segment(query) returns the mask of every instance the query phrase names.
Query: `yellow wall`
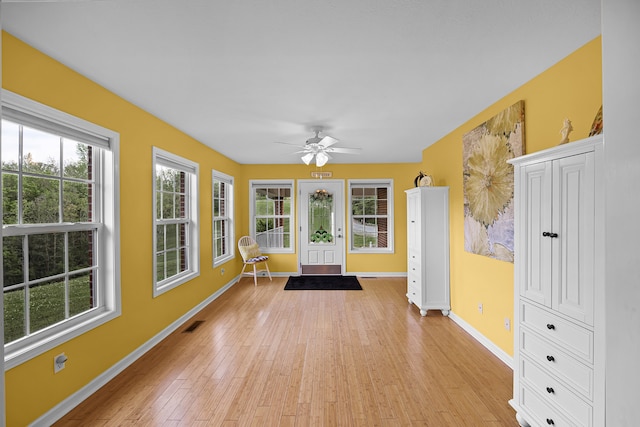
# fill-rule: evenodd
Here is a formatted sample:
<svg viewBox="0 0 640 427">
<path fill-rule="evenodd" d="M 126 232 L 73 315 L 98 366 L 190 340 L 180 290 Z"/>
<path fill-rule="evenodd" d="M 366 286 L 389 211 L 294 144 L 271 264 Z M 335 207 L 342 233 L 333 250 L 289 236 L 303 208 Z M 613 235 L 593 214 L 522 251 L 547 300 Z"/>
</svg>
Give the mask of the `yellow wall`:
<svg viewBox="0 0 640 427">
<path fill-rule="evenodd" d="M 225 277 L 211 267 L 211 168 L 233 176 L 240 173 L 241 166 L 217 153 L 140 109 L 7 34 L 3 33 L 2 46 L 3 88 L 113 130 L 120 133 L 121 271 L 122 316 L 8 371 L 6 375 L 7 425 L 27 425 L 133 351 L 216 291 L 239 272 L 240 262 L 226 264 Z M 200 241 L 201 253 L 201 272 L 198 278 L 156 298 L 152 296 L 152 149 L 153 145 L 200 163 L 200 197 L 201 219 Z M 52 357 L 63 350 L 69 358 L 65 370 L 53 375 Z"/>
<path fill-rule="evenodd" d="M 315 168 L 302 165 L 239 165 L 9 35 L 2 33 L 2 87 L 29 98 L 116 131 L 120 133 L 122 316 L 21 365 L 6 372 L 7 425 L 27 425 L 88 383 L 227 283 L 241 268 L 239 257 L 223 266 L 227 272 L 224 276 L 211 267 L 211 168 L 235 177 L 236 236 L 248 233 L 248 180 L 253 179 L 308 179 Z M 413 179 L 420 169 L 433 174 L 437 185 L 450 185 L 451 231 L 451 290 L 453 311 L 505 351 L 512 354 L 512 334 L 503 329 L 503 317 L 513 317 L 513 265 L 464 252 L 462 180 L 462 135 L 521 98 L 525 101 L 525 129 L 526 151 L 533 152 L 557 144 L 563 117 L 572 118 L 574 129 L 573 140 L 587 136 L 593 118 L 602 101 L 600 41 L 599 37 L 539 76 L 491 106 L 425 150 L 421 164 L 329 165 L 323 169 L 333 171 L 333 179 L 393 178 L 395 186 L 395 253 L 374 255 L 347 254 L 347 272 L 406 272 L 406 211 L 404 190 L 413 186 Z M 152 210 L 151 149 L 154 145 L 200 163 L 201 277 L 156 298 L 152 298 Z M 295 255 L 273 254 L 271 263 L 275 272 L 297 271 Z M 53 375 L 52 358 L 62 350 L 70 357 L 66 369 Z M 477 313 L 477 302 L 484 303 L 484 315 Z"/>
<path fill-rule="evenodd" d="M 573 141 L 587 137 L 594 118 L 602 103 L 602 78 L 601 39 L 598 37 L 546 71 L 495 103 L 428 148 L 424 150 L 421 169 L 434 176 L 437 185 L 450 185 L 451 267 L 451 291 L 452 311 L 489 339 L 508 354 L 513 354 L 513 335 L 511 331 L 506 331 L 503 325 L 505 316 L 513 320 L 513 264 L 465 252 L 464 245 L 463 188 L 462 169 L 462 139 L 463 135 L 519 100 L 525 100 L 525 153 L 531 153 L 557 145 L 561 138 L 559 133 L 565 117 L 570 118 L 575 129 L 569 139 Z M 479 302 L 483 302 L 483 314 L 479 314 L 478 307 Z"/>
<path fill-rule="evenodd" d="M 394 229 L 395 241 L 393 254 L 364 254 L 346 253 L 346 273 L 374 272 L 379 273 L 395 273 L 406 274 L 406 198 L 403 190 L 413 187 L 413 180 L 419 171 L 419 163 L 385 164 L 329 164 L 319 170 L 332 172 L 331 180 L 343 180 L 345 184 L 345 192 L 348 191 L 348 179 L 394 179 Z M 248 194 L 248 179 L 312 179 L 310 173 L 317 167 L 301 165 L 245 165 L 246 177 L 242 194 Z M 297 254 L 271 254 L 269 265 L 273 271 L 288 272 L 297 272 Z M 248 224 L 249 220 L 247 212 L 246 217 L 240 221 Z M 348 218 L 348 208 L 345 202 L 345 218 Z"/>
</svg>

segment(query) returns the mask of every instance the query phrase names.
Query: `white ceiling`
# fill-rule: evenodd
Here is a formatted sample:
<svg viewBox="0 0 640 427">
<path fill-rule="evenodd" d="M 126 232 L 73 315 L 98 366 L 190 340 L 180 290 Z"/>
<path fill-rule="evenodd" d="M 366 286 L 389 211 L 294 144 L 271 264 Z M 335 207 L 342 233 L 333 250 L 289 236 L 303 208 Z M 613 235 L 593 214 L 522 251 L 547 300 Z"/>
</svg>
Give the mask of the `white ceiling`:
<svg viewBox="0 0 640 427">
<path fill-rule="evenodd" d="M 310 126 L 325 125 L 328 134 L 340 140 L 339 147 L 362 147 L 362 155 L 334 155 L 333 163 L 420 162 L 423 149 L 600 34 L 600 0 L 127 0 L 100 1 L 2 2 L 1 23 L 3 29 L 230 158 L 244 164 L 300 163 L 293 147 L 274 142 L 300 144 L 313 135 Z"/>
</svg>

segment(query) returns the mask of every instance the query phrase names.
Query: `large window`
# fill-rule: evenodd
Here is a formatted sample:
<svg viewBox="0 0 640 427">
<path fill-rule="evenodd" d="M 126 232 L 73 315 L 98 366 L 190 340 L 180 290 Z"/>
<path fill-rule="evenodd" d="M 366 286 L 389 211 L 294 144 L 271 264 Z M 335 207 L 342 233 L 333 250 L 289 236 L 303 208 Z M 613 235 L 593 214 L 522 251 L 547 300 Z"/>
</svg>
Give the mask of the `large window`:
<svg viewBox="0 0 640 427">
<path fill-rule="evenodd" d="M 3 277 L 5 368 L 10 368 L 119 315 L 120 301 L 118 203 L 118 134 L 9 92 L 3 91 L 2 108 L 2 139 Z"/>
<path fill-rule="evenodd" d="M 262 250 L 266 252 L 293 252 L 293 238 L 292 234 L 293 228 L 293 181 L 250 181 L 251 216 L 252 220 L 251 227 L 251 234 L 259 244 Z"/>
<path fill-rule="evenodd" d="M 154 297 L 180 285 L 199 275 L 198 188 L 198 164 L 155 147 L 153 151 L 154 177 L 154 246 L 155 250 L 154 265 Z"/>
<path fill-rule="evenodd" d="M 212 173 L 212 204 L 213 254 L 213 263 L 214 267 L 221 264 L 234 257 L 235 253 L 234 246 L 233 201 L 233 178 L 225 174 L 214 170 Z"/>
<path fill-rule="evenodd" d="M 350 252 L 393 252 L 393 180 L 370 180 L 356 181 L 349 181 L 350 197 Z"/>
</svg>

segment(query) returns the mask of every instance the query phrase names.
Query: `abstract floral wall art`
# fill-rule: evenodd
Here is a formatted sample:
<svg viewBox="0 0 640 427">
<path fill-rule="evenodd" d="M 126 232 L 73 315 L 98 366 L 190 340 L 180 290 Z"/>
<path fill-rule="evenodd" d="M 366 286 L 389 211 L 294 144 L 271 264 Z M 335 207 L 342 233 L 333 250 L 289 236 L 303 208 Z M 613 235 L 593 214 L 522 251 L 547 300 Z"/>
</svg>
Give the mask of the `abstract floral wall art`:
<svg viewBox="0 0 640 427">
<path fill-rule="evenodd" d="M 519 101 L 463 136 L 463 181 L 464 203 L 464 245 L 466 251 L 504 261 L 513 262 L 514 240 L 513 236 L 514 228 L 513 192 L 514 185 L 513 166 L 506 161 L 524 154 L 524 101 Z"/>
</svg>

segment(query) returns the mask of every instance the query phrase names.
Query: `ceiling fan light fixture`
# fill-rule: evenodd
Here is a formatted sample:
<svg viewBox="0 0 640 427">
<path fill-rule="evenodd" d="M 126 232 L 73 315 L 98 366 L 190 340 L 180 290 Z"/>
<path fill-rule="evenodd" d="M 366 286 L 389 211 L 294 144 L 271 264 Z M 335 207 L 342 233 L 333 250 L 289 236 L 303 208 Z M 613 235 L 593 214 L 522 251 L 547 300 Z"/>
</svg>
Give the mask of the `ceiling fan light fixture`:
<svg viewBox="0 0 640 427">
<path fill-rule="evenodd" d="M 317 167 L 321 167 L 325 165 L 329 159 L 328 155 L 321 151 L 316 154 L 316 165 Z"/>
<path fill-rule="evenodd" d="M 308 153 L 301 157 L 301 158 L 303 162 L 307 165 L 309 165 L 312 160 L 314 156 L 314 154 L 312 153 Z"/>
</svg>

